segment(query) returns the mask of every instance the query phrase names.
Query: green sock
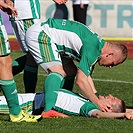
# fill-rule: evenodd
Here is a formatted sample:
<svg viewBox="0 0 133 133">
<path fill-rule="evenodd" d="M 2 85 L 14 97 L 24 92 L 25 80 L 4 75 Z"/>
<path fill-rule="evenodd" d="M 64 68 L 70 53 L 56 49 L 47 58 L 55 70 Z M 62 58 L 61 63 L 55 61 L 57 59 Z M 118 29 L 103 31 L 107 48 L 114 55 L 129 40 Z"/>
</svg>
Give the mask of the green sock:
<svg viewBox="0 0 133 133">
<path fill-rule="evenodd" d="M 52 109 L 53 108 L 54 108 L 57 97 L 58 94 L 57 94 L 59 90 L 62 86 L 64 82 L 64 78 L 61 74 L 54 72 L 55 73 L 50 73 L 47 77 L 44 84 L 44 92 L 45 96 L 44 99 L 45 103 L 45 107 L 44 111 L 47 111 Z"/>
<path fill-rule="evenodd" d="M 26 65 L 24 71 L 24 77 L 23 75 L 25 89 L 25 93 L 35 93 L 35 90 L 37 82 L 38 67 L 39 66 L 35 67 Z"/>
<path fill-rule="evenodd" d="M 15 79 L 10 79 L 12 80 L 0 80 L 0 85 L 4 95 L 7 101 L 9 109 L 9 113 L 14 115 L 18 115 L 20 113 L 21 109 L 19 105 L 17 92 L 16 88 L 16 84 L 14 80 Z"/>
<path fill-rule="evenodd" d="M 22 56 L 14 60 L 12 66 L 12 71 L 14 76 L 23 71 L 27 60 L 27 55 L 23 55 L 25 56 Z"/>
</svg>

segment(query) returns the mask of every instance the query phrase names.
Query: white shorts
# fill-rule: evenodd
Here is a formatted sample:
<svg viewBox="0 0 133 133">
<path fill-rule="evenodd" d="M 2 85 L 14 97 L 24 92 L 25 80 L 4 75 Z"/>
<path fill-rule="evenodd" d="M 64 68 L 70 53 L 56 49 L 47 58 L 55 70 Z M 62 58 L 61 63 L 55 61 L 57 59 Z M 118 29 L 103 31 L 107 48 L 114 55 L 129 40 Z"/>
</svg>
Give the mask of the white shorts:
<svg viewBox="0 0 133 133">
<path fill-rule="evenodd" d="M 52 41 L 51 40 L 49 36 L 45 33 L 43 29 L 40 25 L 42 24 L 39 23 L 37 24 L 35 24 L 28 29 L 26 33 L 26 41 L 29 52 L 31 53 L 35 60 L 37 64 L 39 64 L 46 72 L 46 68 L 47 69 L 52 66 L 58 65 L 62 65 L 62 63 L 60 55 L 58 52 L 58 50 L 55 44 L 50 42 Z"/>
<path fill-rule="evenodd" d="M 10 46 L 7 33 L 4 25 L 0 25 L 0 56 L 6 55 L 10 54 L 11 50 L 10 51 Z"/>
<path fill-rule="evenodd" d="M 19 20 L 13 21 L 15 20 L 11 21 L 11 23 L 13 28 L 16 36 L 18 40 L 18 41 L 20 44 L 21 48 L 23 51 L 24 52 L 28 52 L 28 49 L 26 45 L 25 38 L 25 34 L 28 28 L 34 24 L 40 22 L 40 19 L 28 19 L 26 20 Z"/>
<path fill-rule="evenodd" d="M 25 94 L 18 94 L 18 99 L 20 107 L 24 110 L 29 111 L 27 112 L 32 113 L 32 111 L 38 110 L 42 108 L 44 108 L 44 93 L 27 93 Z M 5 98 L 5 96 L 0 96 L 0 114 L 9 114 L 9 108 L 7 102 Z"/>
</svg>

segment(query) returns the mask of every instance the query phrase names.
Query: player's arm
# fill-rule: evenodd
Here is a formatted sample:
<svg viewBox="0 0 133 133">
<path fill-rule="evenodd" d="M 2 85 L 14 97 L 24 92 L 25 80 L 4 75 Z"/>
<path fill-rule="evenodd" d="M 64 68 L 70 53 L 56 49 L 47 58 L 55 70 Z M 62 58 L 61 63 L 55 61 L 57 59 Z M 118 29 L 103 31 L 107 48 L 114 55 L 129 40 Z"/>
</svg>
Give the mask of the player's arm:
<svg viewBox="0 0 133 133">
<path fill-rule="evenodd" d="M 14 3 L 10 0 L 5 0 L 5 3 L 13 7 L 14 7 Z"/>
<path fill-rule="evenodd" d="M 99 110 L 96 110 L 92 112 L 91 117 L 102 118 L 126 118 L 125 113 L 119 113 L 107 112 L 103 112 Z"/>
<path fill-rule="evenodd" d="M 88 81 L 90 84 L 93 91 L 98 98 L 99 98 L 99 94 L 96 89 L 93 81 L 91 76 L 89 74 L 88 79 Z"/>
<path fill-rule="evenodd" d="M 3 2 L 5 1 L 0 0 L 0 8 L 2 8 L 2 7 L 7 5 Z"/>
<path fill-rule="evenodd" d="M 86 78 L 88 78 L 88 81 L 94 93 L 97 93 L 97 91 L 94 85 L 94 83 L 91 76 L 90 75 Z"/>
<path fill-rule="evenodd" d="M 88 78 L 79 68 L 77 74 L 76 78 L 76 82 L 79 87 L 84 95 L 91 101 L 96 104 L 97 104 L 99 108 L 103 111 L 108 111 L 107 104 L 110 108 L 110 104 L 109 106 L 108 103 L 106 103 L 98 99 L 94 92 L 96 91 L 94 87 L 93 89 L 93 85 L 95 85 L 91 82 L 93 82 L 90 76 L 88 81 Z"/>
<path fill-rule="evenodd" d="M 0 1 L 0 9 L 6 13 L 11 17 L 17 16 L 18 15 L 17 10 L 13 7 L 7 4 L 1 0 Z"/>
<path fill-rule="evenodd" d="M 126 112 L 132 112 L 133 110 L 133 109 L 128 108 L 127 107 Z"/>
</svg>

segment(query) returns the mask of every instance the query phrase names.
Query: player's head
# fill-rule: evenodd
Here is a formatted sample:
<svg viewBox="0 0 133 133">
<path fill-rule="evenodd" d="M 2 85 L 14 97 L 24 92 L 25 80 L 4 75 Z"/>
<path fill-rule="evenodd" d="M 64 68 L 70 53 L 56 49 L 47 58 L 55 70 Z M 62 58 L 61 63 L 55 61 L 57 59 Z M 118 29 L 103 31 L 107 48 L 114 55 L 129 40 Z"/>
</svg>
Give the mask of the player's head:
<svg viewBox="0 0 133 133">
<path fill-rule="evenodd" d="M 104 48 L 103 46 L 101 53 L 102 53 L 102 54 L 100 58 L 98 63 L 99 63 L 100 66 L 105 66 L 111 68 L 114 66 L 115 66 L 122 63 L 126 60 L 127 56 L 127 52 L 128 54 L 126 46 L 120 43 L 116 42 L 105 42 Z"/>
<path fill-rule="evenodd" d="M 124 101 L 120 99 L 117 99 L 119 98 L 112 96 L 110 93 L 109 95 L 104 97 L 105 96 L 99 96 L 99 99 L 106 101 L 112 106 L 110 107 L 109 108 L 109 112 L 122 113 L 124 113 L 126 111 L 126 107 Z"/>
</svg>

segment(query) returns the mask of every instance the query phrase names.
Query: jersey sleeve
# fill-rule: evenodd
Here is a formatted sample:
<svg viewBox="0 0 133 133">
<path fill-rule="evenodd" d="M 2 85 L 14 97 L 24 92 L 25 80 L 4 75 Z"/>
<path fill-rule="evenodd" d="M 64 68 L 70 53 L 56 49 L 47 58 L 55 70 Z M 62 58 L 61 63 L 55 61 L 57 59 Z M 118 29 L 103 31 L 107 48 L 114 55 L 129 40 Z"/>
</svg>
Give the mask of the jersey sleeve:
<svg viewBox="0 0 133 133">
<path fill-rule="evenodd" d="M 100 110 L 97 105 L 89 101 L 88 101 L 81 107 L 80 112 L 81 117 L 82 116 L 91 117 L 92 112 L 96 110 Z"/>
<path fill-rule="evenodd" d="M 87 47 L 83 47 L 85 48 L 82 48 L 81 59 L 78 65 L 78 68 L 82 71 L 83 71 L 86 76 L 92 75 L 91 74 L 93 70 L 93 68 L 99 58 L 101 54 L 98 50 L 92 47 L 93 48 L 88 47 L 90 48 Z"/>
<path fill-rule="evenodd" d="M 100 39 L 99 35 L 94 32 L 93 32 L 90 29 L 84 30 L 85 32 L 84 31 L 81 37 L 83 44 L 83 45 L 80 50 L 81 58 L 81 59 L 78 66 L 79 69 L 84 72 L 85 75 L 87 76 L 91 75 L 91 74 L 93 70 L 94 66 L 98 60 L 101 55 L 101 50 L 103 47 L 105 43 L 105 42 L 101 37 Z"/>
</svg>

